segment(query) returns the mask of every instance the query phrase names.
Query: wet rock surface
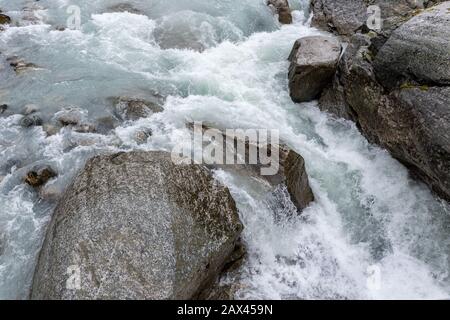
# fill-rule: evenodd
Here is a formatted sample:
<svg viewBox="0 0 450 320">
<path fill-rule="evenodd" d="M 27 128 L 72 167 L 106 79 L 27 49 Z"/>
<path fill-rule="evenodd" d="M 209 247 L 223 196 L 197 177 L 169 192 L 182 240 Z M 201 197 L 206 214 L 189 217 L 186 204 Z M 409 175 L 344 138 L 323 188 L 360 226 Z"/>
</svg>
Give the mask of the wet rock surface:
<svg viewBox="0 0 450 320">
<path fill-rule="evenodd" d="M 50 167 L 39 167 L 41 168 L 36 168 L 29 172 L 24 179 L 27 184 L 35 188 L 40 187 L 44 185 L 51 179 L 56 177 L 57 173 Z"/>
<path fill-rule="evenodd" d="M 89 161 L 62 198 L 54 214 L 39 260 L 35 274 L 31 298 L 36 299 L 189 299 L 197 296 L 214 282 L 234 251 L 242 229 L 235 204 L 228 190 L 213 179 L 208 169 L 197 165 L 174 165 L 168 152 L 129 152 L 95 157 Z M 68 267 L 79 266 L 81 278 L 80 290 L 68 290 L 66 286 Z"/>
<path fill-rule="evenodd" d="M 155 113 L 162 112 L 163 110 L 162 106 L 161 97 L 156 96 L 152 101 L 143 99 L 135 98 L 124 97 L 112 98 L 114 105 L 114 110 L 117 117 L 123 121 L 130 120 L 134 121 L 143 118 L 148 117 Z"/>
<path fill-rule="evenodd" d="M 0 25 L 9 24 L 11 23 L 11 18 L 8 16 L 4 14 L 0 13 Z"/>
<path fill-rule="evenodd" d="M 289 58 L 291 64 L 289 68 L 289 88 L 291 97 L 294 102 L 303 102 L 310 101 L 318 97 L 326 86 L 330 83 L 332 78 L 335 73 L 341 50 L 340 42 L 336 38 L 321 36 L 312 36 L 299 39 L 295 43 Z"/>
<path fill-rule="evenodd" d="M 382 32 L 356 33 L 350 36 L 348 45 L 344 53 L 332 82 L 324 91 L 319 101 L 321 109 L 355 121 L 363 134 L 372 142 L 387 148 L 391 154 L 407 166 L 415 176 L 423 180 L 439 195 L 445 199 L 450 200 L 450 152 L 449 148 L 450 116 L 449 93 L 450 71 L 450 1 L 423 10 L 413 11 L 413 7 L 391 2 L 390 12 L 397 12 L 400 5 L 406 13 L 402 16 L 404 20 L 391 18 L 397 22 L 388 24 Z M 380 42 L 380 36 L 388 38 Z M 383 2 L 384 6 L 389 6 L 388 2 Z"/>
<path fill-rule="evenodd" d="M 204 136 L 211 138 L 221 137 L 224 143 L 223 148 L 224 152 L 230 152 L 234 154 L 235 158 L 245 162 L 245 164 L 213 164 L 208 166 L 215 169 L 224 169 L 233 171 L 240 175 L 254 177 L 265 180 L 272 186 L 272 190 L 281 185 L 286 187 L 293 203 L 300 212 L 311 204 L 314 200 L 314 196 L 309 184 L 309 181 L 303 157 L 287 146 L 283 144 L 275 145 L 260 143 L 249 140 L 248 137 L 239 137 L 227 135 L 225 131 L 203 125 L 202 129 Z M 263 174 L 265 169 L 271 168 L 279 168 L 276 172 L 268 174 Z M 268 164 L 266 160 L 261 157 L 268 157 L 277 162 L 275 167 L 273 163 Z M 240 149 L 239 144 L 243 144 L 244 148 Z M 224 154 L 222 159 L 226 159 L 226 154 Z M 187 126 L 193 128 L 192 123 Z M 242 149 L 244 153 L 241 153 Z"/>
</svg>

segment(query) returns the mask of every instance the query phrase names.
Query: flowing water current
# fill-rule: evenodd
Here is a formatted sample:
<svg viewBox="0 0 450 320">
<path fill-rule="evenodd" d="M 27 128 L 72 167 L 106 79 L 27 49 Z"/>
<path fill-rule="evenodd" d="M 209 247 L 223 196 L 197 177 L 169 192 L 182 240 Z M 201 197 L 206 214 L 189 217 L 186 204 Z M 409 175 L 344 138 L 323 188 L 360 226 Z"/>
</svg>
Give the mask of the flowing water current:
<svg viewBox="0 0 450 320">
<path fill-rule="evenodd" d="M 237 299 L 342 299 L 449 298 L 450 206 L 434 197 L 427 187 L 409 177 L 407 170 L 384 150 L 369 144 L 352 123 L 334 118 L 318 110 L 317 103 L 295 104 L 290 99 L 287 86 L 288 55 L 296 39 L 321 32 L 309 26 L 308 0 L 290 0 L 294 13 L 294 24 L 281 26 L 262 0 L 40 0 L 0 0 L 0 9 L 17 23 L 0 32 L 0 104 L 7 103 L 10 109 L 0 119 L 0 299 L 27 299 L 37 256 L 56 202 L 40 199 L 38 194 L 23 182 L 23 177 L 32 166 L 47 164 L 57 169 L 59 178 L 51 182 L 50 189 L 61 193 L 89 157 L 100 153 L 136 149 L 169 151 L 189 134 L 186 121 L 202 121 L 218 128 L 256 128 L 279 129 L 281 140 L 304 156 L 316 200 L 301 216 L 295 215 L 293 205 L 283 192 L 268 194 L 258 181 L 225 171 L 216 171 L 214 175 L 229 187 L 237 203 L 245 227 L 243 238 L 248 250 L 248 258 L 237 273 L 224 280 L 238 282 Z M 112 115 L 111 98 L 123 96 L 149 99 L 156 95 L 164 97 L 164 111 L 136 121 L 124 121 L 111 131 L 100 133 L 81 133 L 64 127 L 58 134 L 47 136 L 41 126 L 23 128 L 19 124 L 24 106 L 34 104 L 39 108 L 44 121 L 49 121 L 61 108 L 69 106 L 81 108 L 86 119 L 95 121 Z M 60 31 L 73 11 L 66 12 L 72 4 L 80 7 L 81 29 Z M 8 64 L 6 58 L 16 56 L 39 67 L 17 75 Z M 136 132 L 151 129 L 152 134 L 145 143 L 136 142 Z"/>
</svg>

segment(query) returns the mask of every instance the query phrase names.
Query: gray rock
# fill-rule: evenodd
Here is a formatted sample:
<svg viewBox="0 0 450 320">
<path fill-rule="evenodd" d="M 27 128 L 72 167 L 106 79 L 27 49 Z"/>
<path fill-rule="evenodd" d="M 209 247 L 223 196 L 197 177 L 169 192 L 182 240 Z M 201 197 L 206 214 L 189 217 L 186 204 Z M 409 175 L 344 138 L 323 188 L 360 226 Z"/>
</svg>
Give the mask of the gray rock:
<svg viewBox="0 0 450 320">
<path fill-rule="evenodd" d="M 67 107 L 60 111 L 55 114 L 53 118 L 54 122 L 56 122 L 56 126 L 71 127 L 75 132 L 84 133 L 89 133 L 96 132 L 97 130 L 96 126 L 88 120 L 88 113 L 87 111 L 77 107 Z"/>
<path fill-rule="evenodd" d="M 432 87 L 416 83 L 412 80 L 398 89 L 390 90 L 379 83 L 372 64 L 373 56 L 369 49 L 370 37 L 358 34 L 353 36 L 350 43 L 341 60 L 333 85 L 341 87 L 345 100 L 344 107 L 349 109 L 341 108 L 335 112 L 340 116 L 347 111 L 347 117 L 355 120 L 362 133 L 372 142 L 386 148 L 395 157 L 407 166 L 415 176 L 423 180 L 436 192 L 445 199 L 450 200 L 450 162 L 449 137 L 450 127 L 449 86 Z M 326 101 L 325 92 L 321 99 Z"/>
<path fill-rule="evenodd" d="M 321 29 L 333 32 L 345 37 L 349 37 L 359 31 L 366 31 L 370 28 L 367 23 L 371 14 L 368 10 L 369 6 L 375 5 L 379 7 L 382 20 L 381 30 L 373 30 L 378 32 L 381 37 L 387 39 L 394 30 L 415 15 L 422 9 L 429 7 L 441 1 L 432 1 L 398 0 L 394 1 L 390 0 L 311 0 L 311 9 L 313 13 L 312 25 Z"/>
<path fill-rule="evenodd" d="M 7 104 L 4 104 L 0 105 L 0 114 L 2 114 L 6 112 L 8 108 L 8 105 Z"/>
<path fill-rule="evenodd" d="M 282 24 L 291 24 L 293 20 L 290 7 L 289 4 L 287 0 L 268 0 L 267 3 L 269 7 L 271 7 L 274 12 L 274 13 L 278 15 L 279 22 Z"/>
<path fill-rule="evenodd" d="M 363 0 L 311 0 L 311 6 L 313 14 L 312 25 L 325 30 L 336 30 L 337 33 L 341 35 L 352 35 L 364 25 L 367 19 L 367 7 Z"/>
<path fill-rule="evenodd" d="M 36 65 L 32 63 L 27 62 L 19 57 L 14 56 L 12 57 L 8 57 L 6 60 L 16 73 L 16 74 L 20 74 L 28 70 L 40 68 Z"/>
<path fill-rule="evenodd" d="M 57 174 L 51 167 L 47 166 L 39 167 L 37 167 L 32 169 L 26 176 L 24 180 L 27 184 L 35 188 L 36 188 L 40 187 L 44 185 L 50 180 L 57 176 Z"/>
<path fill-rule="evenodd" d="M 191 299 L 197 296 L 216 279 L 233 251 L 242 229 L 235 204 L 228 190 L 213 179 L 210 173 L 205 167 L 197 165 L 175 165 L 171 160 L 170 154 L 165 152 L 130 152 L 96 157 L 88 161 L 85 168 L 65 193 L 56 209 L 46 237 L 36 270 L 31 295 L 31 299 Z M 80 271 L 81 281 L 78 291 L 66 287 L 70 268 Z"/>
<path fill-rule="evenodd" d="M 423 84 L 436 85 L 450 85 L 450 1 L 434 7 L 433 7 L 414 17 L 410 20 L 394 31 L 389 39 L 380 50 L 377 55 L 374 62 L 374 66 L 377 78 L 382 85 L 389 89 L 400 86 L 410 80 Z"/>
<path fill-rule="evenodd" d="M 108 7 L 107 12 L 127 12 L 135 14 L 142 14 L 142 12 L 134 7 L 133 5 L 126 3 L 119 3 L 121 4 L 117 4 L 110 7 Z"/>
<path fill-rule="evenodd" d="M 41 126 L 42 124 L 42 120 L 39 114 L 37 114 L 33 113 L 33 114 L 26 116 L 25 116 L 20 120 L 20 124 L 21 126 L 26 128 L 36 126 Z"/>
<path fill-rule="evenodd" d="M 143 118 L 151 116 L 152 114 L 162 112 L 163 110 L 160 99 L 159 97 L 155 97 L 154 101 L 145 100 L 143 99 L 123 97 L 113 98 L 115 106 L 115 114 L 123 121 L 128 120 L 132 120 L 134 121 Z"/>
<path fill-rule="evenodd" d="M 318 97 L 323 90 L 331 81 L 336 70 L 341 50 L 341 46 L 339 40 L 331 37 L 317 36 L 312 36 L 299 39 L 296 41 L 289 58 L 291 62 L 289 70 L 289 86 L 291 98 L 295 102 L 303 102 L 312 100 Z"/>
</svg>

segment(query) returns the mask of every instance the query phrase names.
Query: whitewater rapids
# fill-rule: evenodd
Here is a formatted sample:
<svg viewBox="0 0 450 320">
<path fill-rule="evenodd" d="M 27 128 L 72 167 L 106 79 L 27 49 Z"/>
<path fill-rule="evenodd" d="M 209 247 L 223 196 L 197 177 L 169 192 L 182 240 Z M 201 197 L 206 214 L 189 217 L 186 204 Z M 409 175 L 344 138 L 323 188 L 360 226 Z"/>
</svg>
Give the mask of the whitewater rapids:
<svg viewBox="0 0 450 320">
<path fill-rule="evenodd" d="M 287 85 L 288 56 L 295 40 L 301 37 L 321 33 L 308 25 L 308 0 L 290 0 L 294 13 L 294 24 L 281 26 L 262 0 L 154 0 L 150 1 L 80 0 L 44 0 L 37 2 L 25 0 L 0 0 L 0 7 L 4 13 L 21 22 L 0 32 L 0 102 L 8 104 L 14 113 L 19 113 L 26 104 L 35 104 L 41 108 L 44 119 L 49 119 L 63 106 L 76 106 L 84 109 L 92 120 L 112 114 L 107 102 L 109 97 L 126 96 L 145 98 L 154 93 L 167 97 L 162 112 L 145 119 L 125 122 L 108 134 L 76 133 L 67 128 L 48 138 L 41 127 L 26 129 L 19 126 L 20 115 L 0 117 L 0 187 L 0 299 L 27 299 L 37 256 L 55 203 L 41 200 L 20 178 L 35 164 L 51 164 L 60 173 L 53 187 L 62 191 L 88 158 L 98 153 L 136 149 L 169 151 L 187 135 L 186 121 L 201 121 L 220 128 L 257 128 L 278 129 L 282 140 L 304 156 L 316 202 L 299 217 L 293 215 L 293 205 L 281 190 L 276 196 L 266 194 L 259 182 L 218 170 L 215 176 L 229 187 L 236 201 L 245 227 L 243 238 L 249 252 L 248 258 L 235 278 L 223 280 L 240 282 L 236 298 L 249 299 L 450 299 L 449 261 L 450 241 L 450 206 L 434 197 L 425 185 L 410 178 L 406 169 L 385 151 L 368 143 L 353 123 L 336 119 L 318 110 L 316 102 L 295 105 L 289 97 Z M 40 67 L 17 76 L 7 65 L 5 58 L 15 55 Z M 67 21 L 69 5 L 79 5 L 81 14 L 81 29 L 58 31 Z M 150 128 L 154 135 L 144 144 L 138 144 L 134 138 L 137 131 Z M 114 12 L 113 7 L 127 2 L 131 12 Z M 24 19 L 23 7 L 34 19 Z M 185 44 L 201 51 L 182 49 Z"/>
</svg>

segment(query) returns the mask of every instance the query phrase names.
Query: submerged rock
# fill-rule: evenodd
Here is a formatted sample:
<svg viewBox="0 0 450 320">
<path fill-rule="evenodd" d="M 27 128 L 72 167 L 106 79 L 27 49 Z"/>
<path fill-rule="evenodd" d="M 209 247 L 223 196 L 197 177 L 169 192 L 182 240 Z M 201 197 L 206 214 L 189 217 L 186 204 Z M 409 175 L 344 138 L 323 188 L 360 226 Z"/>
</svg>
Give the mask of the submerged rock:
<svg viewBox="0 0 450 320">
<path fill-rule="evenodd" d="M 163 111 L 161 104 L 160 97 L 155 97 L 155 101 L 151 101 L 137 98 L 120 97 L 118 98 L 111 98 L 114 102 L 115 108 L 115 114 L 123 121 L 128 120 L 132 120 L 134 121 L 143 118 L 148 117 L 155 113 L 158 113 Z"/>
<path fill-rule="evenodd" d="M 278 16 L 279 22 L 283 24 L 291 24 L 293 20 L 290 7 L 288 1 L 289 0 L 268 0 L 267 2 L 268 6 L 272 8 L 272 9 Z"/>
<path fill-rule="evenodd" d="M 283 144 L 276 145 L 247 140 L 247 137 L 228 136 L 224 131 L 206 126 L 202 126 L 204 137 L 213 137 L 222 136 L 224 142 L 223 149 L 224 151 L 223 159 L 226 158 L 225 152 L 232 151 L 236 159 L 240 158 L 245 160 L 245 164 L 239 164 L 235 163 L 229 164 L 214 164 L 209 166 L 215 169 L 219 168 L 233 171 L 243 176 L 247 176 L 256 177 L 264 180 L 270 184 L 273 192 L 280 185 L 286 186 L 292 201 L 297 208 L 299 212 L 308 207 L 314 200 L 314 196 L 309 184 L 309 180 L 303 157 L 290 148 Z M 268 175 L 262 175 L 262 168 L 268 168 L 274 164 L 263 163 L 260 157 L 262 155 L 271 157 L 274 150 L 278 151 L 278 157 L 273 157 L 277 162 L 278 171 Z M 250 162 L 250 152 L 257 154 L 256 164 Z M 246 154 L 241 154 L 241 150 L 237 145 L 241 143 L 245 144 L 243 150 Z M 188 127 L 193 129 L 193 125 L 189 123 Z"/>
<path fill-rule="evenodd" d="M 0 106 L 0 114 L 3 114 L 8 109 L 8 105 L 7 104 L 3 104 L 1 105 Z"/>
<path fill-rule="evenodd" d="M 107 12 L 127 12 L 135 14 L 142 14 L 142 12 L 134 7 L 133 5 L 126 3 L 121 3 L 119 4 L 118 4 L 108 7 Z"/>
<path fill-rule="evenodd" d="M 0 25 L 6 24 L 10 24 L 11 22 L 11 18 L 8 16 L 4 14 L 1 14 L 0 12 Z"/>
<path fill-rule="evenodd" d="M 304 102 L 312 100 L 318 97 L 322 91 L 331 81 L 337 67 L 341 51 L 340 41 L 335 38 L 322 36 L 312 36 L 299 39 L 296 41 L 289 58 L 291 62 L 289 70 L 289 88 L 291 97 L 294 102 Z"/>
<path fill-rule="evenodd" d="M 64 195 L 56 209 L 43 246 L 35 273 L 31 299 L 194 299 L 217 278 L 233 251 L 242 229 L 235 204 L 227 188 L 215 181 L 208 169 L 199 165 L 175 165 L 171 160 L 170 154 L 165 152 L 133 152 L 99 156 L 91 159 Z M 79 271 L 81 279 L 78 287 L 70 287 L 69 270 Z"/>
<path fill-rule="evenodd" d="M 89 121 L 88 122 L 87 111 L 77 107 L 67 107 L 60 111 L 55 114 L 54 119 L 57 125 L 65 127 L 70 127 L 76 132 L 85 133 L 89 133 L 96 132 L 96 126 Z"/>
<path fill-rule="evenodd" d="M 45 167 L 41 168 L 33 169 L 33 171 L 30 171 L 25 178 L 25 182 L 29 185 L 35 188 L 40 187 L 44 185 L 51 179 L 57 176 L 56 172 L 51 168 L 49 167 Z"/>
</svg>

